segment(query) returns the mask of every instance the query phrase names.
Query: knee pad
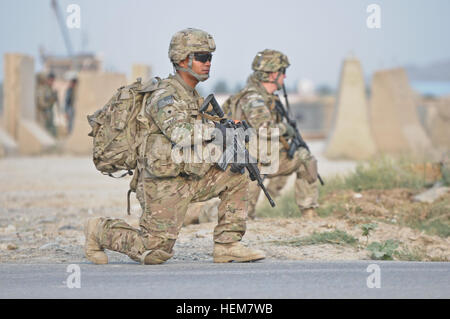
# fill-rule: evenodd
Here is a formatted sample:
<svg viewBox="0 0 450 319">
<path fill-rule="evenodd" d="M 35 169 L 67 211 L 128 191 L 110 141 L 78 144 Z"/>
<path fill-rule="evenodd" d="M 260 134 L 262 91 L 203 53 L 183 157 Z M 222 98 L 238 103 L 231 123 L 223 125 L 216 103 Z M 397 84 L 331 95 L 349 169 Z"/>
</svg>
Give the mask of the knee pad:
<svg viewBox="0 0 450 319">
<path fill-rule="evenodd" d="M 315 183 L 314 182 L 317 180 L 318 176 L 318 172 L 317 161 L 313 156 L 312 158 L 304 163 L 305 172 L 305 178 L 309 184 Z"/>
</svg>

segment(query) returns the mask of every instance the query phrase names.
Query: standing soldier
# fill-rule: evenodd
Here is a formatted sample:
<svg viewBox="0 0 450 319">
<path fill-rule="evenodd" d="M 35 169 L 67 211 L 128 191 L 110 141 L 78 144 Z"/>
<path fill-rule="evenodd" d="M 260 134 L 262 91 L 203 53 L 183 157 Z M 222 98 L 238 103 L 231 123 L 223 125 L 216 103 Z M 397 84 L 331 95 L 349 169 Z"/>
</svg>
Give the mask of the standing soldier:
<svg viewBox="0 0 450 319">
<path fill-rule="evenodd" d="M 66 91 L 65 100 L 65 111 L 67 122 L 67 133 L 69 134 L 72 132 L 75 113 L 74 105 L 75 101 L 75 92 L 78 80 L 76 78 L 72 78 Z"/>
<path fill-rule="evenodd" d="M 231 172 L 229 166 L 225 172 L 208 162 L 175 164 L 171 159 L 171 149 L 173 144 L 191 147 L 196 143 L 207 146 L 213 138 L 212 131 L 215 126 L 213 122 L 204 119 L 201 131 L 194 130 L 194 121 L 200 116 L 199 109 L 203 100 L 194 88 L 199 82 L 208 79 L 211 65 L 212 54 L 215 50 L 215 44 L 212 36 L 201 30 L 189 28 L 178 32 L 172 37 L 169 49 L 169 56 L 176 72 L 158 83 L 158 87 L 145 102 L 145 116 L 150 124 L 148 129 L 150 134 L 138 160 L 138 184 L 136 194 L 143 210 L 140 220 L 140 228 L 136 229 L 127 224 L 124 220 L 108 218 L 95 218 L 87 221 L 85 227 L 86 244 L 85 253 L 87 258 L 97 264 L 104 264 L 109 261 L 103 249 L 118 251 L 143 264 L 161 264 L 173 256 L 173 247 L 183 223 L 189 203 L 207 200 L 214 197 L 219 197 L 221 202 L 218 208 L 218 224 L 214 230 L 214 262 L 243 262 L 259 260 L 265 258 L 264 254 L 260 251 L 244 247 L 240 242 L 246 230 L 246 224 L 248 193 L 248 180 L 245 174 Z M 179 132 L 188 132 L 190 139 Z"/>
<path fill-rule="evenodd" d="M 42 74 L 38 75 L 38 85 L 36 91 L 37 118 L 38 123 L 40 123 L 52 136 L 56 137 L 56 128 L 54 122 L 53 114 L 53 110 L 54 104 L 58 102 L 57 93 L 52 87 L 54 82 L 55 77 L 53 73 L 50 73 L 46 78 Z"/>
<path fill-rule="evenodd" d="M 275 108 L 275 102 L 280 99 L 274 93 L 282 88 L 284 82 L 286 69 L 290 65 L 287 56 L 278 51 L 267 49 L 258 53 L 254 59 L 252 65 L 254 72 L 249 78 L 245 88 L 227 100 L 224 104 L 224 111 L 228 112 L 228 116 L 238 120 L 246 120 L 249 125 L 255 129 L 257 133 L 260 128 L 279 128 L 280 140 L 292 138 L 294 134 L 294 128 L 287 123 L 282 121 L 282 117 L 277 112 Z M 274 183 L 269 184 L 268 189 L 272 196 L 277 196 L 286 182 L 289 175 L 296 172 L 297 176 L 295 183 L 295 200 L 304 217 L 312 218 L 315 214 L 315 209 L 318 205 L 318 191 L 317 162 L 307 149 L 301 147 L 295 153 L 292 159 L 288 158 L 286 148 L 280 148 L 279 159 L 279 168 L 276 174 L 267 175 L 268 178 L 274 178 Z M 249 207 L 248 216 L 253 219 L 255 215 L 255 207 L 261 190 L 256 183 L 252 182 L 249 187 Z"/>
</svg>

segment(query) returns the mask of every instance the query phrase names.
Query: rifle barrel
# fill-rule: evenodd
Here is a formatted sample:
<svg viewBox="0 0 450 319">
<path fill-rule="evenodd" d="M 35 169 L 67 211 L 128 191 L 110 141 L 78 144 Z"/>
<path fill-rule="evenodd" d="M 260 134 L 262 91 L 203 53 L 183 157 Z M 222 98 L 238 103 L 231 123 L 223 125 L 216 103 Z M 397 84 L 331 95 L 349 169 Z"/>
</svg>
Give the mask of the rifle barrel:
<svg viewBox="0 0 450 319">
<path fill-rule="evenodd" d="M 258 180 L 258 183 L 260 187 L 261 187 L 271 206 L 271 207 L 275 207 L 276 206 L 275 203 L 268 192 L 264 185 Z"/>
</svg>

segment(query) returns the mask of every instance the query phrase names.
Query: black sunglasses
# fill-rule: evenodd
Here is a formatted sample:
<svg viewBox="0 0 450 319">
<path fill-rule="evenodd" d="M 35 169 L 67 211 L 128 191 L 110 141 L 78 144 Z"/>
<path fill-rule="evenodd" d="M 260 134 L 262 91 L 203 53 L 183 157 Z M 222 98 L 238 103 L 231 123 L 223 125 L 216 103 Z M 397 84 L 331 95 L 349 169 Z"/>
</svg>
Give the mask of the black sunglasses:
<svg viewBox="0 0 450 319">
<path fill-rule="evenodd" d="M 286 68 L 282 68 L 278 71 L 282 74 L 286 74 Z"/>
<path fill-rule="evenodd" d="M 211 61 L 212 59 L 212 54 L 210 53 L 194 53 L 194 57 L 196 61 L 198 61 L 202 63 L 206 63 L 207 61 Z"/>
</svg>

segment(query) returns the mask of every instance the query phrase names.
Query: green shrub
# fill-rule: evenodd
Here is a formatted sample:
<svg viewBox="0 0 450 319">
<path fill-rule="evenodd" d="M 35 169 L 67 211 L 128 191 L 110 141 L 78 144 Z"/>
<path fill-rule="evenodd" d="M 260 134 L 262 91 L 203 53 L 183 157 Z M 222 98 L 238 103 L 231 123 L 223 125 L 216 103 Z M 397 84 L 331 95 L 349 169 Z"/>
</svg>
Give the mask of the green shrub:
<svg viewBox="0 0 450 319">
<path fill-rule="evenodd" d="M 391 239 L 389 239 L 382 243 L 378 242 L 373 242 L 368 245 L 367 248 L 371 253 L 371 258 L 375 260 L 392 260 L 395 252 L 398 247 L 398 242 Z"/>
<path fill-rule="evenodd" d="M 363 236 L 366 236 L 366 244 L 367 246 L 368 239 L 371 231 L 377 228 L 378 225 L 375 223 L 367 223 L 369 224 L 365 224 L 361 225 L 361 228 L 363 232 Z"/>
<path fill-rule="evenodd" d="M 410 170 L 408 167 L 414 161 L 408 160 L 395 160 L 386 156 L 384 156 L 369 161 L 365 163 L 361 162 L 357 164 L 355 171 L 344 176 L 340 176 L 328 177 L 325 182 L 325 186 L 320 188 L 320 195 L 322 196 L 335 191 L 345 189 L 357 192 L 372 189 L 383 189 L 404 188 L 419 189 L 425 187 L 425 182 L 423 176 Z"/>
<path fill-rule="evenodd" d="M 409 163 L 404 160 L 394 160 L 387 157 L 382 157 L 378 159 L 370 161 L 366 164 L 358 164 L 353 174 L 348 175 L 345 179 L 345 184 L 347 188 L 356 191 L 361 191 L 371 189 L 382 189 L 407 188 L 418 189 L 424 187 L 425 183 L 423 176 L 413 172 L 407 168 Z"/>
</svg>

